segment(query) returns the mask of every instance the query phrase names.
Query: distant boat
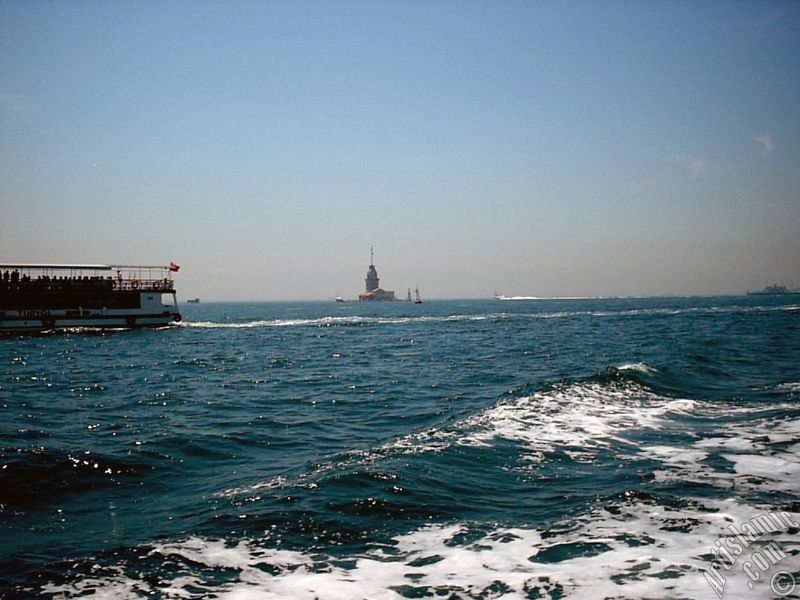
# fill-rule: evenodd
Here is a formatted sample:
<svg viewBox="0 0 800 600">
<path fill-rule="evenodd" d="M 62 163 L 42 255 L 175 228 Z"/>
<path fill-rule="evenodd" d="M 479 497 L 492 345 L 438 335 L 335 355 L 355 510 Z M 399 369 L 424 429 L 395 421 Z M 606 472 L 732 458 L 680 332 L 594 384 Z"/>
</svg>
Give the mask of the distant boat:
<svg viewBox="0 0 800 600">
<path fill-rule="evenodd" d="M 752 296 L 757 295 L 796 295 L 800 294 L 800 289 L 791 290 L 782 285 L 773 284 L 767 286 L 763 289 L 759 291 L 748 292 L 748 295 Z"/>
<path fill-rule="evenodd" d="M 408 290 L 406 301 L 410 303 L 411 301 L 412 303 L 411 291 L 409 287 Z"/>
<path fill-rule="evenodd" d="M 340 303 L 341 303 L 345 302 L 344 298 L 340 296 L 336 296 L 335 298 L 335 302 Z"/>
<path fill-rule="evenodd" d="M 417 304 L 421 304 L 422 302 L 419 291 L 418 286 L 415 289 L 415 298 L 414 303 Z"/>
<path fill-rule="evenodd" d="M 195 298 L 193 299 L 189 299 L 188 298 L 187 303 L 200 303 L 200 299 L 199 298 Z"/>
</svg>

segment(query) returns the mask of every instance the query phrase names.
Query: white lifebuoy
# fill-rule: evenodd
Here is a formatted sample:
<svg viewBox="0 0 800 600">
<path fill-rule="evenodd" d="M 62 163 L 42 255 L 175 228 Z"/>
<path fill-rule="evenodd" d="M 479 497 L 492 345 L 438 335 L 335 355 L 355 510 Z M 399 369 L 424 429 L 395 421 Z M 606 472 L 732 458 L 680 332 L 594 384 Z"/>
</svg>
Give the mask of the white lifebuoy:
<svg viewBox="0 0 800 600">
<path fill-rule="evenodd" d="M 139 281 L 135 279 L 134 278 L 131 282 L 131 288 L 134 289 L 134 290 L 139 288 Z"/>
</svg>

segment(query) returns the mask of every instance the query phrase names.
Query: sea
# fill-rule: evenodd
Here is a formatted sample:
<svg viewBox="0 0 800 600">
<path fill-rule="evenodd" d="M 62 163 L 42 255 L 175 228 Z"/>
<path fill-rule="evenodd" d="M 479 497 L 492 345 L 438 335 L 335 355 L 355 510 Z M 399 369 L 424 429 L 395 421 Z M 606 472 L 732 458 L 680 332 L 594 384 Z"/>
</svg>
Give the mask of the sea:
<svg viewBox="0 0 800 600">
<path fill-rule="evenodd" d="M 800 304 L 796 295 L 731 297 L 430 301 L 414 303 L 208 303 L 181 305 L 184 321 L 169 328 L 108 331 L 77 330 L 0 338 L 0 598 L 308 599 L 487 598 L 711 599 L 800 598 Z"/>
</svg>

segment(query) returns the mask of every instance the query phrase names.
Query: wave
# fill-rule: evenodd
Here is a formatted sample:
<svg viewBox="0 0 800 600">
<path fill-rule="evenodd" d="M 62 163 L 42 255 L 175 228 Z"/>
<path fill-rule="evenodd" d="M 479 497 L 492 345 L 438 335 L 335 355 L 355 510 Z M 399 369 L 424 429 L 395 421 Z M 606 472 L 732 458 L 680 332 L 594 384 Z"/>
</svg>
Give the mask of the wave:
<svg viewBox="0 0 800 600">
<path fill-rule="evenodd" d="M 706 405 L 696 412 L 695 417 L 714 423 L 718 421 L 721 412 L 734 417 L 731 421 L 711 427 L 705 437 L 687 446 L 653 445 L 640 449 L 640 455 L 660 463 L 661 468 L 653 471 L 657 481 L 693 482 L 723 488 L 735 487 L 740 491 L 775 493 L 781 491 L 797 494 L 800 490 L 800 415 L 795 404 L 779 403 L 768 405 L 729 407 L 717 405 Z M 719 459 L 728 464 L 727 468 L 718 468 Z"/>
<path fill-rule="evenodd" d="M 230 322 L 206 321 L 182 321 L 174 326 L 187 328 L 224 329 L 266 328 L 275 327 L 319 327 L 365 325 L 397 325 L 421 323 L 439 323 L 537 319 L 566 319 L 578 317 L 612 318 L 642 316 L 669 316 L 693 314 L 743 314 L 769 312 L 800 312 L 800 305 L 785 305 L 771 307 L 755 306 L 698 307 L 682 308 L 641 308 L 617 310 L 589 310 L 522 313 L 499 312 L 479 314 L 461 314 L 441 316 L 423 315 L 403 317 L 345 316 L 327 316 L 315 318 L 283 319 L 255 319 L 250 321 Z"/>
<path fill-rule="evenodd" d="M 782 305 L 780 306 L 720 306 L 673 308 L 668 307 L 654 308 L 638 308 L 615 311 L 611 310 L 593 311 L 578 311 L 571 313 L 563 313 L 572 316 L 579 315 L 601 317 L 624 316 L 659 316 L 721 314 L 739 314 L 785 312 L 795 312 L 800 311 L 800 305 Z"/>
<path fill-rule="evenodd" d="M 234 544 L 218 539 L 195 537 L 150 546 L 146 558 L 161 564 L 169 564 L 171 573 L 152 578 L 142 572 L 142 558 L 108 568 L 106 576 L 89 575 L 75 582 L 45 585 L 43 592 L 68 597 L 92 594 L 100 597 L 135 598 L 142 594 L 186 598 L 239 598 L 243 597 L 308 599 L 426 597 L 472 598 L 531 597 L 599 598 L 716 597 L 704 574 L 711 566 L 714 540 L 726 537 L 730 523 L 742 524 L 764 511 L 760 508 L 732 500 L 704 500 L 678 510 L 631 492 L 617 505 L 591 511 L 549 528 L 494 527 L 471 523 L 433 524 L 410 531 L 362 553 L 340 556 L 280 548 L 280 539 L 244 540 Z M 751 582 L 740 567 L 726 572 L 725 592 L 733 597 L 746 597 L 746 593 L 769 595 L 770 576 Z M 791 528 L 764 535 L 758 544 L 773 542 L 789 549 L 798 545 Z M 790 570 L 800 567 L 799 555 L 787 555 L 778 568 Z M 800 522 L 800 513 L 784 511 L 784 518 Z"/>
<path fill-rule="evenodd" d="M 737 474 L 751 474 L 752 490 L 758 490 L 763 481 L 756 481 L 755 469 L 761 468 L 775 490 L 795 489 L 800 476 L 800 419 L 790 416 L 798 408 L 790 402 L 744 405 L 735 403 L 675 397 L 658 392 L 655 387 L 664 376 L 659 369 L 638 361 L 608 369 L 578 382 L 552 384 L 532 393 L 503 399 L 484 409 L 455 421 L 407 434 L 370 449 L 346 452 L 314 465 L 313 472 L 304 471 L 296 477 L 279 476 L 268 480 L 219 492 L 219 497 L 233 497 L 276 488 L 315 485 L 331 474 L 376 463 L 390 457 L 406 455 L 441 454 L 456 448 L 492 448 L 503 442 L 514 444 L 519 460 L 530 465 L 546 463 L 559 451 L 577 463 L 591 464 L 603 453 L 611 453 L 624 460 L 648 460 L 654 462 L 653 474 L 657 481 L 691 481 L 729 489 Z M 686 419 L 707 424 L 706 436 L 688 445 L 642 444 L 641 439 L 644 433 L 664 432 L 664 440 L 685 431 Z M 725 469 L 712 468 L 707 461 L 712 454 L 730 465 Z M 765 452 L 775 468 L 764 471 L 765 462 L 748 458 Z M 720 413 L 732 418 L 718 425 Z M 794 441 L 796 445 L 790 450 L 780 446 Z M 740 488 L 750 485 L 740 481 Z"/>
<path fill-rule="evenodd" d="M 508 317 L 503 313 L 498 314 L 452 315 L 439 317 L 433 316 L 399 317 L 368 317 L 358 316 L 336 317 L 326 317 L 302 319 L 285 319 L 257 320 L 242 322 L 182 321 L 178 326 L 188 328 L 238 328 L 283 327 L 320 327 L 356 325 L 391 325 L 411 323 L 441 323 L 471 321 L 482 321 L 494 319 L 502 319 Z"/>
<path fill-rule="evenodd" d="M 787 391 L 791 393 L 800 393 L 800 382 L 786 382 L 776 386 L 776 389 L 783 391 Z"/>
<path fill-rule="evenodd" d="M 282 475 L 266 481 L 222 491 L 218 496 L 231 497 L 286 486 L 307 485 L 310 480 L 318 481 L 329 473 L 345 470 L 356 464 L 364 465 L 399 455 L 440 454 L 456 447 L 491 448 L 501 441 L 515 443 L 520 459 L 528 464 L 541 463 L 553 452 L 563 452 L 576 462 L 592 463 L 599 453 L 620 445 L 633 453 L 639 444 L 633 437 L 643 430 L 658 430 L 671 425 L 676 416 L 689 414 L 700 401 L 661 395 L 637 379 L 640 374 L 649 375 L 658 371 L 642 363 L 636 363 L 633 369 L 609 369 L 579 382 L 554 384 L 534 393 L 501 400 L 489 407 L 450 423 L 407 434 L 371 449 L 347 452 L 315 465 L 312 476 L 304 472 L 294 479 Z"/>
<path fill-rule="evenodd" d="M 288 486 L 307 487 L 334 500 L 317 478 L 343 479 L 372 461 L 410 453 L 439 453 L 456 446 L 493 447 L 499 439 L 514 442 L 524 460 L 538 462 L 549 452 L 563 451 L 576 460 L 591 462 L 593 453 L 609 450 L 620 458 L 648 463 L 657 484 L 652 495 L 634 488 L 597 500 L 567 520 L 544 525 L 507 527 L 489 522 L 434 522 L 375 540 L 358 550 L 286 547 L 279 529 L 253 527 L 264 535 L 235 540 L 194 536 L 114 553 L 112 566 L 96 568 L 44 585 L 43 592 L 62 597 L 86 596 L 133 598 L 145 595 L 188 598 L 310 598 L 478 597 L 649 598 L 716 597 L 704 574 L 712 565 L 714 543 L 728 534 L 728 525 L 744 523 L 773 508 L 777 493 L 792 499 L 800 492 L 800 417 L 796 404 L 728 404 L 662 395 L 637 378 L 653 376 L 654 367 L 633 361 L 576 382 L 555 384 L 535 392 L 506 399 L 455 422 L 401 437 L 375 449 L 342 454 L 339 462 L 317 464 L 296 482 L 284 476 L 246 488 L 226 491 L 222 496 Z M 769 575 L 753 582 L 739 564 L 724 573 L 726 597 L 769 596 Z M 788 528 L 763 537 L 750 553 L 772 541 L 788 551 L 778 567 L 794 573 L 800 568 L 800 548 L 795 529 Z M 677 501 L 670 501 L 670 481 L 682 490 L 715 487 L 724 490 L 723 496 L 692 497 L 682 493 Z M 656 444 L 641 443 L 641 431 L 668 429 Z M 783 515 L 800 524 L 800 504 L 780 504 Z M 675 442 L 689 421 L 693 427 L 688 443 Z M 368 487 L 362 481 L 354 487 L 361 495 Z"/>
<path fill-rule="evenodd" d="M 628 363 L 621 365 L 616 368 L 620 371 L 631 371 L 648 374 L 655 374 L 659 372 L 657 369 L 646 364 L 641 362 L 635 363 Z"/>
<path fill-rule="evenodd" d="M 610 299 L 610 297 L 598 296 L 553 296 L 549 297 L 545 296 L 544 297 L 534 296 L 508 296 L 500 295 L 495 297 L 495 299 L 503 301 L 536 301 L 565 300 L 595 300 Z"/>
<path fill-rule="evenodd" d="M 81 453 L 71 452 L 62 453 L 38 448 L 33 450 L 23 449 L 5 449 L 2 471 L 0 469 L 0 506 L 23 508 L 49 502 L 68 493 L 78 493 L 93 489 L 119 485 L 139 473 L 148 469 L 143 463 L 93 453 L 86 451 Z"/>
<path fill-rule="evenodd" d="M 669 414 L 685 414 L 695 406 L 696 401 L 691 399 L 678 399 L 662 396 L 644 386 L 632 381 L 602 382 L 588 381 L 571 384 L 558 384 L 547 390 L 502 402 L 449 428 L 435 428 L 405 437 L 391 443 L 392 448 L 409 452 L 439 451 L 452 445 L 489 447 L 501 439 L 518 444 L 525 459 L 538 462 L 544 459 L 546 453 L 562 449 L 578 461 L 592 461 L 595 451 L 615 443 L 633 446 L 627 435 L 637 430 L 662 428 Z"/>
</svg>

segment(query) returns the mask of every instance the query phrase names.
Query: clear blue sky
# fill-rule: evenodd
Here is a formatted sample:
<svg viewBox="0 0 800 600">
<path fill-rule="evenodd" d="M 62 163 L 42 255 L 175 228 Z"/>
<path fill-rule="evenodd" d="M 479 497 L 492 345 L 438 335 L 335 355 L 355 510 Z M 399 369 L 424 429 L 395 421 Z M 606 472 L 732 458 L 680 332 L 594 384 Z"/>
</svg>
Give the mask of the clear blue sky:
<svg viewBox="0 0 800 600">
<path fill-rule="evenodd" d="M 425 297 L 486 297 L 492 294 L 559 295 L 738 293 L 775 281 L 800 284 L 800 2 L 436 2 L 432 1 L 294 2 L 0 2 L 0 261 L 180 263 L 179 289 L 184 297 L 225 300 L 322 299 L 362 292 L 372 243 L 382 286 L 401 293 L 418 283 Z"/>
</svg>

